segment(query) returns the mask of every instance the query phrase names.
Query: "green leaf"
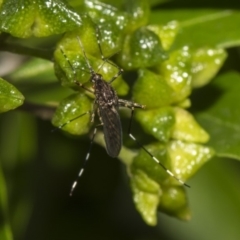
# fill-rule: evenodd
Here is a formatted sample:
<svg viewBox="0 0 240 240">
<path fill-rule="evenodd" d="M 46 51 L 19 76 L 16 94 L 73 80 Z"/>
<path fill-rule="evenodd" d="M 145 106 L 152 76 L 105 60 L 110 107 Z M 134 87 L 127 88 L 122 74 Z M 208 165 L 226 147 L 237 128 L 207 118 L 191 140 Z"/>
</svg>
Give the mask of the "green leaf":
<svg viewBox="0 0 240 240">
<path fill-rule="evenodd" d="M 30 83 L 35 82 L 35 83 L 41 81 L 41 83 L 52 82 L 55 77 L 53 69 L 53 62 L 38 58 L 32 58 L 17 69 L 13 72 L 8 75 L 8 78 L 17 83 L 22 82 L 30 84 Z"/>
<path fill-rule="evenodd" d="M 191 94 L 192 88 L 192 74 L 191 70 L 192 56 L 192 51 L 186 46 L 181 49 L 172 52 L 169 59 L 159 64 L 159 71 L 162 75 L 166 81 L 169 86 L 174 90 L 174 94 L 173 99 L 171 102 L 178 102 L 183 100 Z"/>
<path fill-rule="evenodd" d="M 133 173 L 133 174 L 131 178 L 131 186 L 133 193 L 133 199 L 136 207 L 139 212 L 146 223 L 151 226 L 155 226 L 157 222 L 157 209 L 159 202 L 161 194 L 162 193 L 159 185 L 154 181 L 147 176 L 143 171 L 139 170 L 138 170 Z"/>
<path fill-rule="evenodd" d="M 207 132 L 199 125 L 191 114 L 187 111 L 183 109 L 175 107 L 173 116 L 175 116 L 176 121 L 172 128 L 172 133 L 171 137 L 174 139 L 180 140 L 188 142 L 202 143 L 206 143 L 209 139 L 209 136 Z"/>
<path fill-rule="evenodd" d="M 193 54 L 192 64 L 192 68 L 193 78 L 192 83 L 193 87 L 201 87 L 205 85 L 210 82 L 217 73 L 222 66 L 227 56 L 226 50 L 222 49 L 215 48 L 211 48 L 203 47 L 205 48 L 200 48 L 196 50 Z"/>
<path fill-rule="evenodd" d="M 176 104 L 178 107 L 185 108 L 189 108 L 191 105 L 191 100 L 188 98 L 184 99 L 184 100 L 179 102 Z"/>
<path fill-rule="evenodd" d="M 83 24 L 78 28 L 73 31 L 69 31 L 65 33 L 58 43 L 56 48 L 62 47 L 66 51 L 75 51 L 79 53 L 82 53 L 81 47 L 78 38 L 80 39 L 83 45 L 85 52 L 86 52 L 93 56 L 98 57 L 100 58 L 101 56 L 98 44 L 97 31 L 96 26 L 92 20 L 88 15 L 83 15 L 82 18 Z M 101 47 L 105 57 L 110 56 L 116 53 L 118 50 L 110 48 L 110 46 L 107 46 L 106 50 L 102 45 L 102 41 L 101 43 Z M 101 36 L 99 36 L 99 37 L 101 41 Z M 75 50 L 78 49 L 78 51 Z"/>
<path fill-rule="evenodd" d="M 201 90 L 196 96 L 200 97 L 203 94 L 208 97 L 208 104 L 207 108 L 197 113 L 196 116 L 197 119 L 200 123 L 207 131 L 210 135 L 210 140 L 208 145 L 214 148 L 218 156 L 223 156 L 232 158 L 240 160 L 240 125 L 239 127 L 240 119 L 240 109 L 238 104 L 239 100 L 240 86 L 240 77 L 239 73 L 229 72 L 230 73 L 223 74 L 218 77 L 210 84 L 208 88 L 204 89 L 204 94 Z M 207 91 L 209 88 L 210 92 Z"/>
<path fill-rule="evenodd" d="M 145 0 L 140 0 L 136 1 L 128 1 L 126 5 L 126 10 L 129 15 L 130 15 L 130 19 L 128 27 L 128 32 L 131 32 L 142 26 L 145 26 L 148 22 L 150 11 L 149 1 Z"/>
<path fill-rule="evenodd" d="M 126 31 L 126 28 L 130 26 L 129 19 L 129 15 L 125 12 L 120 11 L 116 8 L 111 5 L 106 4 L 99 1 L 84 1 L 85 6 L 84 13 L 87 12 L 90 17 L 100 30 L 101 36 L 101 45 L 103 49 L 103 52 L 114 50 L 116 52 L 121 51 L 123 38 Z"/>
<path fill-rule="evenodd" d="M 23 104 L 24 98 L 24 96 L 12 85 L 6 81 L 1 78 L 0 79 L 0 113 L 3 112 L 5 112 L 16 108 Z"/>
<path fill-rule="evenodd" d="M 136 170 L 141 170 L 146 174 L 153 180 L 159 184 L 168 184 L 169 175 L 166 172 L 163 168 L 148 155 L 144 149 L 141 149 L 138 153 L 138 155 L 134 158 L 132 163 L 131 168 L 133 172 Z M 145 146 L 148 151 L 158 159 L 167 168 L 171 170 L 171 160 L 169 155 L 167 151 L 167 148 L 165 144 L 155 143 Z"/>
<path fill-rule="evenodd" d="M 187 143 L 177 140 L 179 141 L 172 141 L 168 143 L 168 151 L 171 161 L 172 171 L 175 175 L 178 178 L 184 181 L 185 181 L 191 177 L 201 168 L 203 164 L 209 160 L 214 155 L 214 151 L 212 148 L 199 144 L 191 143 Z M 176 180 L 172 178 L 169 178 L 170 182 L 175 183 L 176 183 Z"/>
<path fill-rule="evenodd" d="M 61 33 L 72 30 L 80 26 L 82 23 L 80 16 L 70 8 L 67 4 L 60 0 L 44 1 L 46 0 L 37 0 L 33 1 L 29 0 L 5 0 L 1 7 L 0 14 L 0 23 L 1 21 L 0 31 L 7 32 L 16 37 L 25 38 L 32 36 L 42 37 Z"/>
<path fill-rule="evenodd" d="M 53 117 L 52 122 L 54 126 L 59 127 L 65 131 L 66 131 L 74 135 L 80 135 L 84 134 L 88 132 L 90 127 L 90 114 L 86 112 L 93 110 L 92 109 L 92 101 L 85 95 L 87 94 L 81 94 L 77 93 L 79 94 L 73 94 L 70 96 L 61 101 Z"/>
<path fill-rule="evenodd" d="M 167 214 L 178 218 L 185 221 L 190 220 L 191 216 L 191 212 L 188 206 L 188 202 L 186 192 L 184 187 L 182 186 L 170 186 L 172 187 L 164 188 L 160 203 L 159 210 L 166 213 Z"/>
<path fill-rule="evenodd" d="M 148 25 L 147 28 L 149 29 L 159 36 L 160 39 L 164 50 L 169 50 L 173 43 L 179 31 L 179 23 L 176 21 L 173 21 L 169 22 L 164 25 Z"/>
<path fill-rule="evenodd" d="M 143 111 L 137 111 L 135 117 L 136 115 L 136 119 L 140 122 L 142 126 L 145 131 L 153 136 L 157 139 L 162 142 L 168 142 L 171 136 L 171 135 L 175 121 L 175 117 L 174 110 L 172 107 L 169 106 L 156 109 Z"/>
<path fill-rule="evenodd" d="M 177 37 L 174 46 L 174 50 L 183 47 L 181 46 L 190 45 L 191 47 L 216 46 L 222 48 L 227 48 L 236 46 L 240 46 L 240 34 L 239 30 L 240 20 L 240 16 L 239 11 L 233 10 L 226 10 L 212 9 L 214 10 L 204 9 L 191 10 L 185 9 L 177 10 L 165 10 L 152 12 L 151 17 L 151 22 L 156 23 L 154 24 L 166 23 L 174 19 L 180 22 L 181 32 Z"/>
<path fill-rule="evenodd" d="M 123 48 L 121 52 L 118 56 L 118 61 L 123 68 L 127 70 L 131 70 L 139 68 L 151 67 L 166 59 L 167 59 L 168 55 L 166 53 L 163 49 L 159 37 L 153 32 L 144 27 L 138 29 L 132 33 L 126 36 L 123 44 Z"/>
<path fill-rule="evenodd" d="M 133 97 L 134 101 L 144 104 L 145 104 L 147 109 L 159 108 L 160 107 L 166 106 L 172 103 L 173 101 L 174 92 L 172 89 L 161 75 L 158 75 L 146 69 L 142 69 L 138 71 L 139 75 L 137 80 L 134 85 L 133 90 Z"/>
</svg>

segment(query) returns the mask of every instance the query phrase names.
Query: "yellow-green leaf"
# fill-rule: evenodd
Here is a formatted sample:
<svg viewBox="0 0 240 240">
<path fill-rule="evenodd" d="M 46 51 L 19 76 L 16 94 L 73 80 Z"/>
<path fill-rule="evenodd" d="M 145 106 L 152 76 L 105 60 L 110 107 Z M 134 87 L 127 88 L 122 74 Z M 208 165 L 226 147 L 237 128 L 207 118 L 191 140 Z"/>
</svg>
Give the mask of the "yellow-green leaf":
<svg viewBox="0 0 240 240">
<path fill-rule="evenodd" d="M 59 0 L 46 1 L 44 0 L 6 0 L 2 5 L 0 11 L 0 19 L 1 25 L 0 31 L 7 32 L 14 36 L 22 38 L 26 38 L 32 36 L 42 37 L 51 35 L 55 34 L 59 34 L 73 29 L 78 27 L 82 24 L 81 17 L 63 1 Z"/>
<path fill-rule="evenodd" d="M 24 97 L 18 89 L 17 89 L 11 84 L 4 80 L 5 79 L 0 78 L 0 112 L 5 112 L 16 108 L 23 104 L 24 98 Z"/>
</svg>

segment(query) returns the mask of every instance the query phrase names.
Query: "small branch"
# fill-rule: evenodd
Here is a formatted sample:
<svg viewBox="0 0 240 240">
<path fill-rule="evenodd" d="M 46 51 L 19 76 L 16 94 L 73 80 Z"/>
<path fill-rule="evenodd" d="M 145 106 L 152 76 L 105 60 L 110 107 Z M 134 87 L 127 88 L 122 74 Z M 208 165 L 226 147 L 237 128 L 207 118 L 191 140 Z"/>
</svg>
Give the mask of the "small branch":
<svg viewBox="0 0 240 240">
<path fill-rule="evenodd" d="M 52 107 L 44 105 L 29 103 L 30 102 L 25 102 L 23 105 L 18 108 L 19 109 L 28 112 L 30 112 L 44 120 L 51 120 L 56 109 L 56 107 Z"/>
<path fill-rule="evenodd" d="M 29 47 L 19 45 L 11 43 L 1 42 L 0 45 L 0 51 L 5 51 L 13 53 L 35 57 L 37 57 L 48 60 L 52 61 L 53 55 L 53 51 L 55 50 L 31 48 Z"/>
</svg>

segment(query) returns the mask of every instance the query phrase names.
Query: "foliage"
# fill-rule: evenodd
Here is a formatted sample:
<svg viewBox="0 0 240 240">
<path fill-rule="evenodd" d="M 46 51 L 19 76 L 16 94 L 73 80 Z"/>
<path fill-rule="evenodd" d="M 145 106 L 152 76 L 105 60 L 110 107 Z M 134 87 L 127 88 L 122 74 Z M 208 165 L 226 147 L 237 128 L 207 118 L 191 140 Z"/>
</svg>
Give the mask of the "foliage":
<svg viewBox="0 0 240 240">
<path fill-rule="evenodd" d="M 132 132 L 139 142 L 179 179 L 186 181 L 196 174 L 201 167 L 213 157 L 240 159 L 238 126 L 240 113 L 237 103 L 240 89 L 240 74 L 236 71 L 232 71 L 231 54 L 228 49 L 239 47 L 240 43 L 240 13 L 236 10 L 214 9 L 172 9 L 167 7 L 176 4 L 163 1 L 152 1 L 152 11 L 147 0 L 133 1 L 97 1 L 89 0 L 83 1 L 43 0 L 29 1 L 5 0 L 0 3 L 0 50 L 20 54 L 30 57 L 12 71 L 0 77 L 0 112 L 4 112 L 1 124 L 1 166 L 0 170 L 1 218 L 0 238 L 8 240 L 34 235 L 27 227 L 30 218 L 34 219 L 35 205 L 33 198 L 36 185 L 40 190 L 45 182 L 37 173 L 36 181 L 42 180 L 38 183 L 30 184 L 36 172 L 40 171 L 43 163 L 55 170 L 50 176 L 54 181 L 57 168 L 63 174 L 74 166 L 73 162 L 67 163 L 70 158 L 84 159 L 89 143 L 87 136 L 96 122 L 91 124 L 89 114 L 76 118 L 92 108 L 94 95 L 75 84 L 76 79 L 91 90 L 89 68 L 84 57 L 81 42 L 93 69 L 101 74 L 108 81 L 119 72 L 118 65 L 125 70 L 124 74 L 116 79 L 112 85 L 120 98 L 131 99 L 135 102 L 146 105 L 146 109 L 136 110 Z M 188 189 L 170 175 L 134 142 L 124 137 L 122 152 L 118 157 L 125 166 L 134 204 L 146 224 L 156 227 L 159 211 L 182 220 L 188 220 L 192 217 L 188 201 Z M 100 204 L 109 197 L 105 189 L 115 189 L 117 185 L 112 186 L 97 182 L 98 177 L 103 178 L 115 174 L 113 169 L 103 170 L 102 162 L 109 159 L 97 148 L 91 151 L 90 160 L 99 159 L 95 174 L 85 171 L 83 179 L 89 175 L 90 183 L 86 183 L 88 187 L 95 186 L 96 201 Z M 66 239 L 77 234 L 78 228 L 73 231 L 65 221 Z M 100 129 L 94 141 L 102 146 L 106 146 Z M 54 126 L 62 128 L 66 134 L 59 132 L 51 133 L 50 120 Z M 129 124 L 124 122 L 128 112 L 124 110 L 121 113 L 124 131 Z M 88 193 L 87 187 L 83 187 L 84 179 L 78 190 L 84 195 Z M 80 216 L 71 215 L 72 218 L 85 224 L 87 220 Z M 59 239 L 55 236 L 51 237 L 50 228 L 46 227 L 47 239 Z M 52 196 L 55 200 L 65 194 L 67 190 Z M 46 120 L 45 124 L 35 119 L 34 115 Z M 99 211 L 106 216 L 97 219 L 106 221 L 107 213 Z M 55 204 L 47 196 L 43 195 L 50 204 Z M 112 236 L 116 235 L 119 230 L 112 230 Z M 108 61 L 101 58 L 101 51 L 105 57 Z M 229 53 L 229 60 L 223 65 Z M 16 108 L 21 111 L 9 111 Z"/>
</svg>

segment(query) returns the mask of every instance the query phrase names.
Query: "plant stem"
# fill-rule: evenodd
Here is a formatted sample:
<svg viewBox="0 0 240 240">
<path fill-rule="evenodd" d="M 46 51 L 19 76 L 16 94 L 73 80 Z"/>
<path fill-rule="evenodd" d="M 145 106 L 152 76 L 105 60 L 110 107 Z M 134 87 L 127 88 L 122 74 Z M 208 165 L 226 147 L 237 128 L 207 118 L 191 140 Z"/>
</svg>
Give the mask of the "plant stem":
<svg viewBox="0 0 240 240">
<path fill-rule="evenodd" d="M 52 61 L 53 54 L 53 50 L 45 49 L 32 48 L 15 44 L 11 43 L 11 44 L 5 42 L 0 44 L 0 51 L 5 51 L 13 53 L 35 57 L 39 57 L 40 58 Z"/>
</svg>

